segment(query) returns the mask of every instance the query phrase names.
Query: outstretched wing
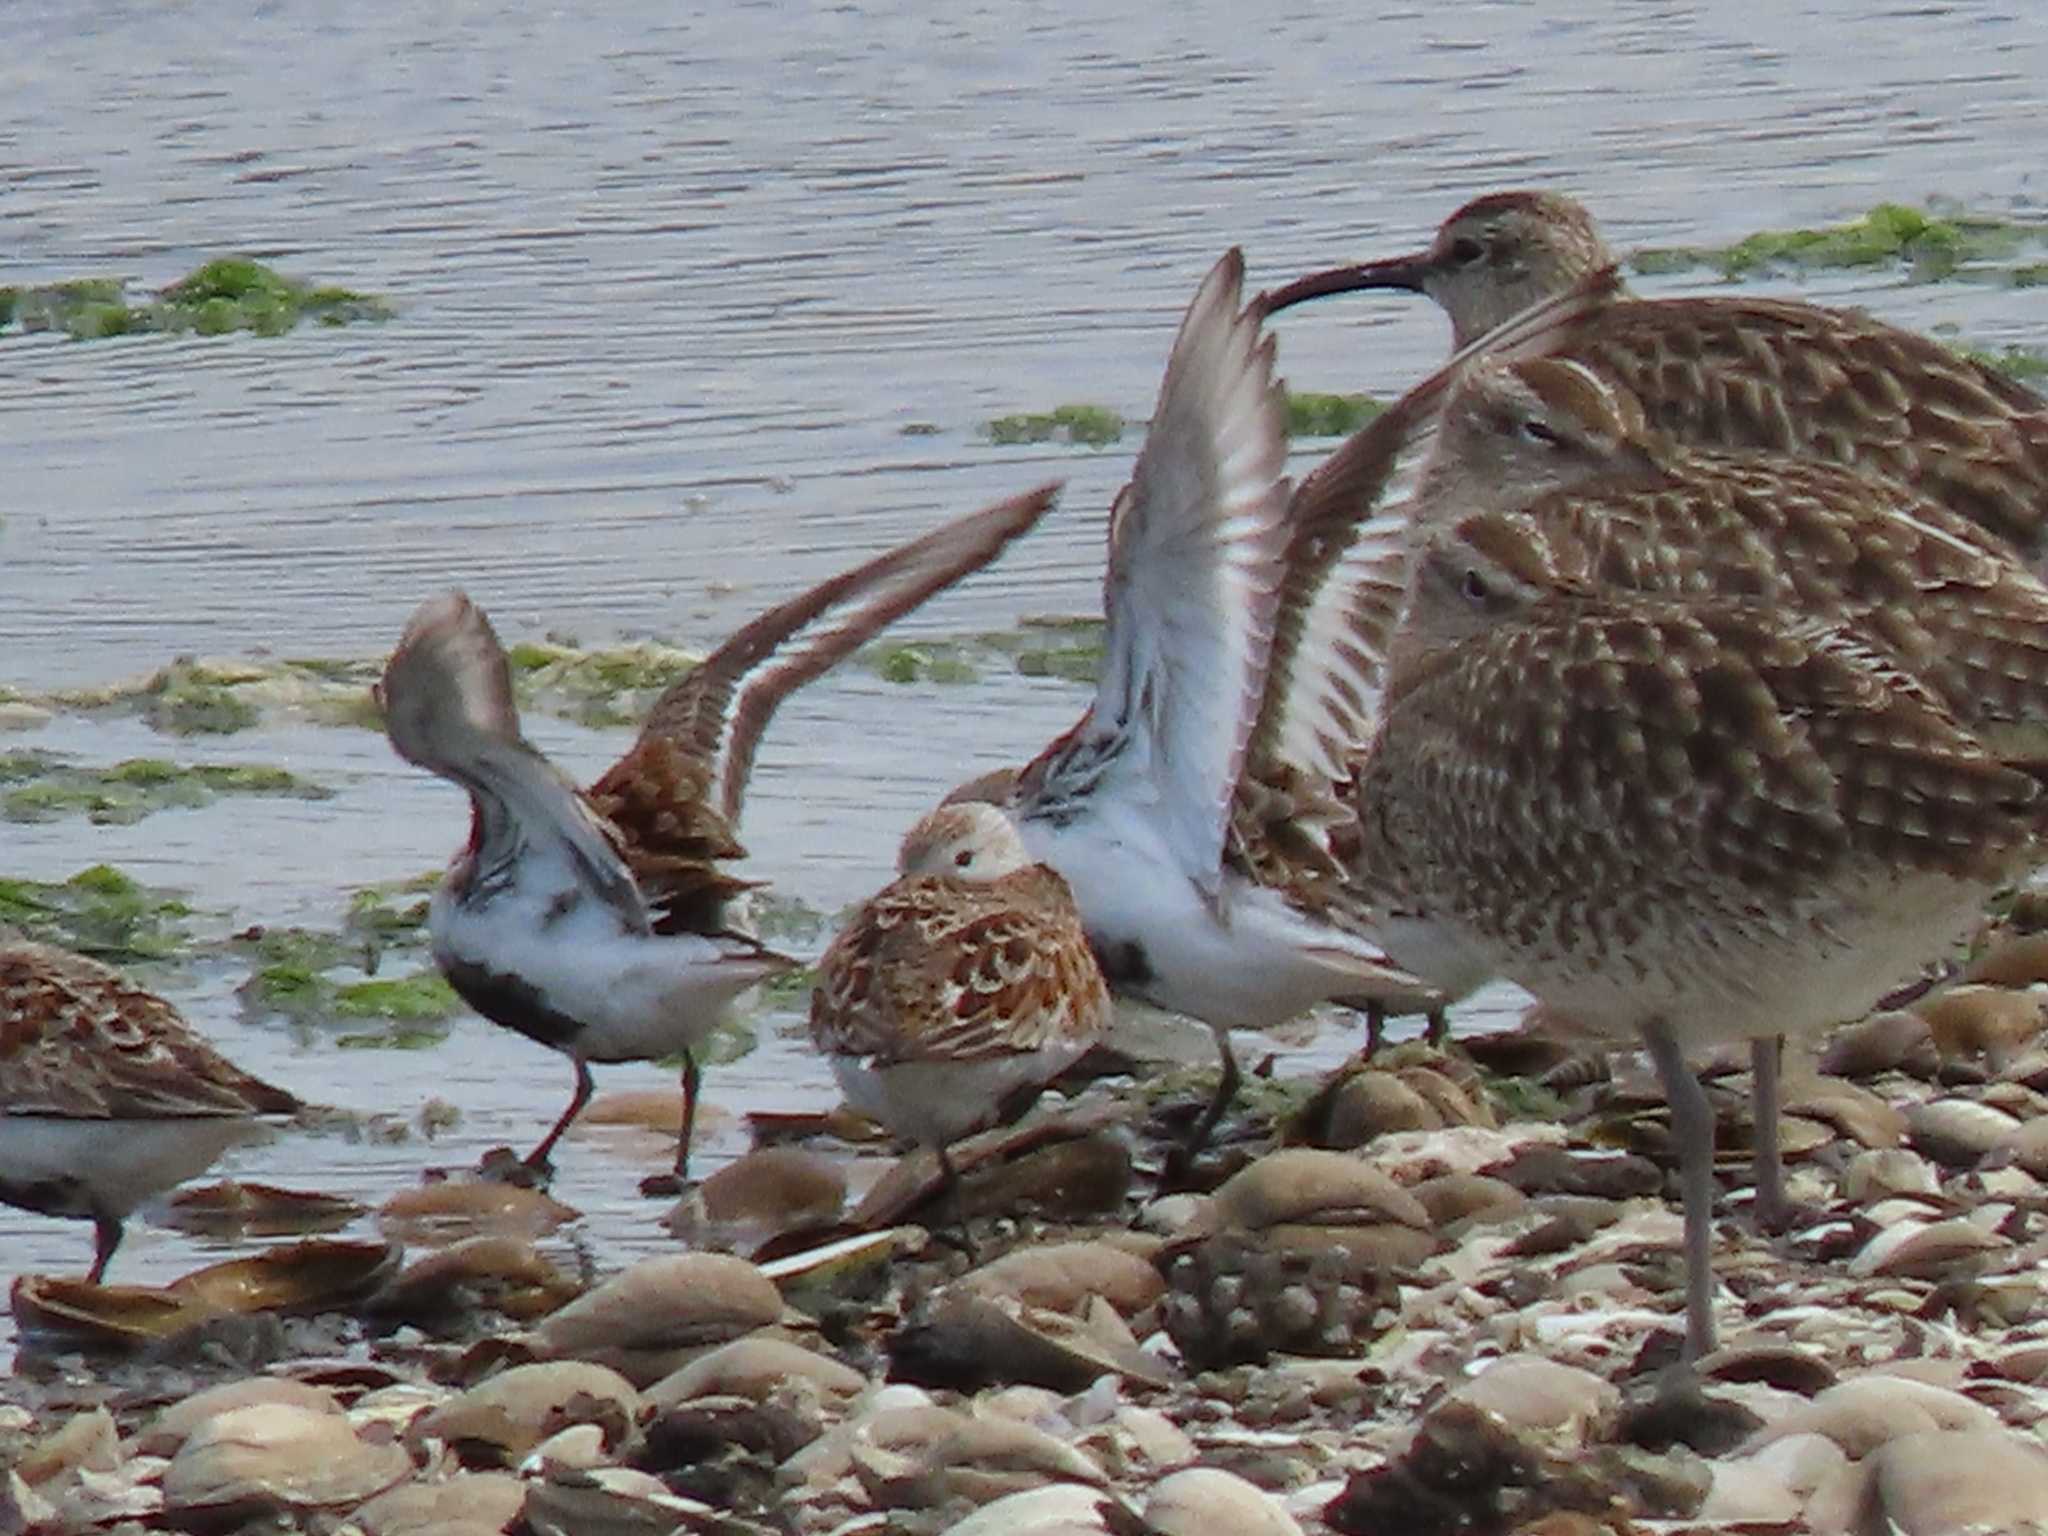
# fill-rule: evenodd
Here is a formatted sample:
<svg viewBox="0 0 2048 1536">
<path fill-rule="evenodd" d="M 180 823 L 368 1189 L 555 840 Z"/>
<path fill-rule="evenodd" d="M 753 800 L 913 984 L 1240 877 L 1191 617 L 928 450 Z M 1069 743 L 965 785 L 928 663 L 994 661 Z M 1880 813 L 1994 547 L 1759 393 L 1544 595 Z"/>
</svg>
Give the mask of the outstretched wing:
<svg viewBox="0 0 2048 1536">
<path fill-rule="evenodd" d="M 1091 714 L 1027 776 L 1032 797 L 1051 801 L 1093 774 L 1146 780 L 1182 867 L 1205 891 L 1218 888 L 1228 810 L 1263 686 L 1285 545 L 1284 395 L 1274 375 L 1274 344 L 1261 338 L 1258 320 L 1241 311 L 1243 256 L 1233 249 L 1209 272 L 1188 310 L 1173 348 L 1145 448 L 1111 512 L 1105 597 L 1105 660 Z"/>
<path fill-rule="evenodd" d="M 752 620 L 661 696 L 649 713 L 635 751 L 653 741 L 667 742 L 686 760 L 700 765 L 709 800 L 730 828 L 737 825 L 759 737 L 783 700 L 927 599 L 993 560 L 1009 543 L 1033 527 L 1055 501 L 1059 485 L 1050 484 L 956 520 L 827 581 Z"/>
</svg>

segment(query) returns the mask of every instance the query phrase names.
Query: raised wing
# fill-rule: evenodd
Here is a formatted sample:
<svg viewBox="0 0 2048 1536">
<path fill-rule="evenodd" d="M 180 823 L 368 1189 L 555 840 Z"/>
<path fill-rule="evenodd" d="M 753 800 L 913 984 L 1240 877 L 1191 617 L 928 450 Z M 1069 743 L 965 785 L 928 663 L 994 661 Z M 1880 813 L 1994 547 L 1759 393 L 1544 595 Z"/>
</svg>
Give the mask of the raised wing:
<svg viewBox="0 0 2048 1536">
<path fill-rule="evenodd" d="M 1219 889 L 1228 810 L 1263 684 L 1281 575 L 1286 501 L 1284 394 L 1273 373 L 1274 349 L 1254 317 L 1241 312 L 1243 256 L 1233 249 L 1206 275 L 1175 341 L 1145 447 L 1111 514 L 1105 597 L 1105 660 L 1091 713 L 1027 781 L 1033 797 L 1053 800 L 1089 773 L 1146 780 L 1181 866 L 1206 892 Z"/>
<path fill-rule="evenodd" d="M 494 812 L 486 812 L 485 839 L 502 848 L 517 847 L 519 838 L 549 832 L 558 838 L 595 892 L 638 924 L 646 923 L 645 905 L 619 850 L 613 828 L 596 814 L 572 782 L 522 736 L 505 653 L 484 611 L 459 590 L 424 601 L 415 612 L 373 693 L 382 711 L 387 735 L 401 756 L 514 812 L 515 828 L 498 828 Z"/>
<path fill-rule="evenodd" d="M 1622 292 L 1618 269 L 1608 265 L 1472 343 L 1355 434 L 1299 485 L 1288 508 L 1285 570 L 1265 691 L 1250 748 L 1255 760 L 1283 762 L 1334 779 L 1347 773 L 1346 758 L 1370 740 L 1382 687 L 1385 645 L 1399 616 L 1407 579 L 1409 521 L 1406 504 L 1391 498 L 1388 490 L 1431 442 L 1440 409 L 1468 368 L 1477 360 L 1504 361 L 1548 355 L 1563 346 L 1586 320 Z"/>
<path fill-rule="evenodd" d="M 707 795 L 730 829 L 737 825 L 759 738 L 782 701 L 930 597 L 993 560 L 1013 540 L 1030 530 L 1053 504 L 1059 487 L 1055 482 L 973 513 L 830 579 L 752 620 L 661 697 L 651 709 L 634 752 L 654 740 L 669 743 L 685 760 L 702 765 Z"/>
</svg>

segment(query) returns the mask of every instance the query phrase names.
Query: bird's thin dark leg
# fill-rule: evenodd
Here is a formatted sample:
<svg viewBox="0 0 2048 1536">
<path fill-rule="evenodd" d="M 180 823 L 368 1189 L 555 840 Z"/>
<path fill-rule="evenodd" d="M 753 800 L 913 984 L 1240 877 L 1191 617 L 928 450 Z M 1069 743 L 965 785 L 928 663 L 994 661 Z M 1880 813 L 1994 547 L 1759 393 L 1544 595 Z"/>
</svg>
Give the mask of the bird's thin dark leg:
<svg viewBox="0 0 2048 1536">
<path fill-rule="evenodd" d="M 1448 1035 L 1448 1016 L 1446 1008 L 1439 1006 L 1429 1010 L 1426 1017 L 1425 1040 L 1432 1048 L 1441 1049 L 1444 1045 Z"/>
<path fill-rule="evenodd" d="M 1686 1360 L 1696 1360 L 1715 1348 L 1715 1332 L 1712 1311 L 1712 1166 L 1714 1122 L 1709 1102 L 1668 1029 L 1661 1022 L 1644 1025 L 1642 1036 L 1670 1104 L 1673 1134 L 1678 1143 L 1683 1204 L 1687 1318 Z"/>
<path fill-rule="evenodd" d="M 970 1233 L 964 1191 L 960 1175 L 950 1156 L 949 1148 L 943 1144 L 936 1148 L 943 1178 L 939 1200 L 940 1207 L 950 1209 L 957 1245 L 971 1262 L 978 1262 L 978 1254 Z"/>
<path fill-rule="evenodd" d="M 1383 1046 L 1386 1020 L 1385 1006 L 1377 1000 L 1370 1000 L 1365 1005 L 1366 1030 L 1367 1036 L 1363 1054 L 1367 1061 L 1375 1058 Z"/>
<path fill-rule="evenodd" d="M 1221 1070 L 1219 1080 L 1212 1098 L 1181 1149 L 1182 1159 L 1186 1165 L 1192 1165 L 1194 1159 L 1206 1147 L 1213 1132 L 1238 1095 L 1242 1077 L 1227 1033 L 1217 1031 Z"/>
<path fill-rule="evenodd" d="M 583 1109 L 593 1092 L 593 1083 L 587 1063 L 577 1057 L 574 1061 L 576 1087 L 569 1105 L 548 1133 L 524 1160 L 525 1166 L 538 1174 L 550 1167 L 550 1155 L 557 1142 Z"/>
<path fill-rule="evenodd" d="M 95 1253 L 94 1262 L 87 1278 L 90 1283 L 97 1284 L 101 1282 L 112 1256 L 122 1241 L 123 1225 L 120 1218 L 105 1214 L 96 1214 L 94 1218 L 95 1234 Z"/>
<path fill-rule="evenodd" d="M 1756 1217 L 1763 1232 L 1782 1232 L 1789 1216 L 1784 1190 L 1779 1132 L 1783 1036 L 1755 1039 L 1751 1044 L 1753 1084 L 1753 1167 L 1756 1190 Z"/>
<path fill-rule="evenodd" d="M 678 1149 L 673 1173 L 652 1175 L 642 1181 L 640 1187 L 643 1194 L 652 1197 L 673 1197 L 681 1194 L 688 1185 L 688 1167 L 701 1080 L 701 1070 L 692 1052 L 684 1051 L 681 1080 L 683 1112 Z"/>
</svg>

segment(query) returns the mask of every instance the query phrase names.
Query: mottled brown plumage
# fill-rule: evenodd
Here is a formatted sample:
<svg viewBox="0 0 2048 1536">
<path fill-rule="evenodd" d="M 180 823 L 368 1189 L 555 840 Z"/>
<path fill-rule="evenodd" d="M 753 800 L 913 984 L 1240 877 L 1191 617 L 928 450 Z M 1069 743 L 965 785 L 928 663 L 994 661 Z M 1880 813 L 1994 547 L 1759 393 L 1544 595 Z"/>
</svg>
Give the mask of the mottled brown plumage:
<svg viewBox="0 0 2048 1536">
<path fill-rule="evenodd" d="M 43 944 L 0 938 L 0 1199 L 44 1213 L 92 1218 L 99 1234 L 91 1278 L 98 1281 L 120 1239 L 123 1218 L 145 1200 L 202 1170 L 258 1116 L 292 1114 L 302 1106 L 295 1096 L 239 1069 L 189 1026 L 169 1002 L 92 959 Z"/>
<path fill-rule="evenodd" d="M 851 1103 L 906 1138 L 941 1149 L 991 1118 L 1011 1091 L 1047 1080 L 1082 1054 L 1109 1023 L 1110 997 L 1066 884 L 1051 868 L 1030 862 L 1008 816 L 987 803 L 966 802 L 936 809 L 905 837 L 899 878 L 863 904 L 821 957 L 809 1017 L 812 1038 L 831 1063 Z"/>
<path fill-rule="evenodd" d="M 2009 542 L 2039 571 L 2048 559 L 2048 403 L 2006 376 L 1931 340 L 1858 313 L 1781 300 L 1717 295 L 1660 299 L 1617 298 L 1568 322 L 1553 354 L 1582 362 L 1638 396 L 1653 424 L 1690 443 L 1766 451 L 1847 464 L 1899 478 L 1979 527 Z M 1319 295 L 1370 288 L 1406 288 L 1427 293 L 1449 312 L 1458 345 L 1474 340 L 1533 300 L 1561 290 L 1610 259 L 1584 207 L 1554 194 L 1506 193 L 1483 198 L 1452 215 L 1423 253 L 1318 274 L 1261 298 L 1270 313 Z"/>
<path fill-rule="evenodd" d="M 2043 755 L 2048 733 L 2048 589 L 2015 563 L 2002 543 L 1944 505 L 1898 482 L 1815 461 L 1687 446 L 1648 426 L 1632 396 L 1573 361 L 1541 360 L 1485 366 L 1468 376 L 1447 408 L 1432 468 L 1415 499 L 1413 515 L 1423 529 L 1456 518 L 1479 575 L 1493 585 L 1574 583 L 1614 591 L 1754 599 L 1855 621 L 1897 664 L 1935 688 L 1967 727 L 2008 754 Z"/>
<path fill-rule="evenodd" d="M 1391 657 L 1384 721 L 1359 775 L 1361 880 L 1415 909 L 1554 1010 L 1602 1033 L 1641 1032 L 1671 1095 L 1686 1190 L 1689 1338 L 1695 1351 L 1711 1347 L 1709 1236 L 1712 1120 L 1682 1058 L 1686 1048 L 1818 1028 L 1860 1012 L 1973 922 L 1986 895 L 2035 860 L 2048 808 L 2032 763 L 2003 756 L 1886 643 L 1882 613 L 1812 609 L 1780 591 L 1755 592 L 1759 568 L 1732 563 L 1719 587 L 1682 580 L 1648 593 L 1601 584 L 1598 561 L 1584 561 L 1605 481 L 1537 504 L 1546 515 L 1483 512 L 1426 529 Z M 2011 580 L 1920 593 L 1924 613 L 1956 600 L 2011 628 L 2032 697 L 2048 619 L 2039 586 L 2015 571 Z M 1882 486 L 1848 483 L 1872 523 L 1882 525 Z"/>
</svg>

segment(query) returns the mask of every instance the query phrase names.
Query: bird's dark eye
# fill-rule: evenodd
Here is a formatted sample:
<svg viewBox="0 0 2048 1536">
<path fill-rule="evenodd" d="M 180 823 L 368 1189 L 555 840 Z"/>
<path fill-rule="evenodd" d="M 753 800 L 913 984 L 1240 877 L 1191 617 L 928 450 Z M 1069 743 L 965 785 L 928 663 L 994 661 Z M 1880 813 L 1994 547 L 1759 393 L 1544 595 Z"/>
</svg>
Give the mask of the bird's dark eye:
<svg viewBox="0 0 2048 1536">
<path fill-rule="evenodd" d="M 1555 429 L 1540 420 L 1525 418 L 1518 423 L 1521 434 L 1528 441 L 1549 448 L 1558 448 L 1563 446 L 1563 438 Z"/>
<path fill-rule="evenodd" d="M 1468 568 L 1463 574 L 1461 588 L 1463 596 L 1474 603 L 1483 603 L 1491 596 L 1491 590 L 1485 578 L 1475 569 Z"/>
<path fill-rule="evenodd" d="M 972 864 L 974 855 L 971 850 L 964 849 L 955 853 L 953 861 L 957 868 L 966 868 Z"/>
<path fill-rule="evenodd" d="M 1455 239 L 1450 245 L 1448 254 L 1454 264 L 1460 266 L 1470 265 L 1480 260 L 1484 254 L 1484 248 L 1480 242 L 1472 237 L 1467 236 Z"/>
</svg>

